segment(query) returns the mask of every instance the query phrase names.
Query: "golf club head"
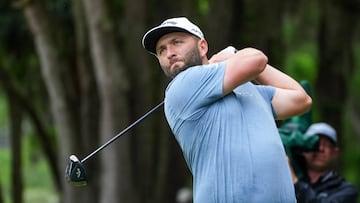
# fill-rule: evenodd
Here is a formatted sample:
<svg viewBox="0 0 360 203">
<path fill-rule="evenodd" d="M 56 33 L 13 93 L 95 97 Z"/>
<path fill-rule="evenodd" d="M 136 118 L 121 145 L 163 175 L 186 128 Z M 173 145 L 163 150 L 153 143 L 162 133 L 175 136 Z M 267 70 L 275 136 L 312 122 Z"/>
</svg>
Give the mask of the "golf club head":
<svg viewBox="0 0 360 203">
<path fill-rule="evenodd" d="M 65 177 L 68 183 L 69 183 L 74 186 L 78 186 L 79 187 L 87 185 L 87 177 L 85 169 L 82 163 L 75 155 L 71 155 L 69 158 L 69 161 L 67 166 L 65 170 Z"/>
</svg>

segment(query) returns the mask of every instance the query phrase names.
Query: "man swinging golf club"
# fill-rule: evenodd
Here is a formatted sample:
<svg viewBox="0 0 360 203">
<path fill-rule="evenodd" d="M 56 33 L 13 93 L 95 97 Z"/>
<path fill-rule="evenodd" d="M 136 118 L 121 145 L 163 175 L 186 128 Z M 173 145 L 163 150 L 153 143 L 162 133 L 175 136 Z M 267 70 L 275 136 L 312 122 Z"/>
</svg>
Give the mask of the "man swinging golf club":
<svg viewBox="0 0 360 203">
<path fill-rule="evenodd" d="M 296 202 L 294 188 L 285 152 L 274 119 L 282 119 L 306 112 L 311 105 L 312 101 L 298 82 L 268 64 L 266 55 L 259 50 L 252 48 L 241 49 L 235 53 L 221 52 L 207 59 L 208 45 L 201 30 L 185 17 L 167 19 L 159 25 L 149 30 L 144 36 L 142 42 L 145 49 L 156 56 L 163 71 L 172 80 L 166 89 L 164 110 L 168 123 L 182 150 L 187 164 L 193 176 L 193 199 L 195 203 L 236 202 L 264 202 L 268 203 L 289 202 Z M 256 85 L 249 81 L 256 81 Z"/>
</svg>

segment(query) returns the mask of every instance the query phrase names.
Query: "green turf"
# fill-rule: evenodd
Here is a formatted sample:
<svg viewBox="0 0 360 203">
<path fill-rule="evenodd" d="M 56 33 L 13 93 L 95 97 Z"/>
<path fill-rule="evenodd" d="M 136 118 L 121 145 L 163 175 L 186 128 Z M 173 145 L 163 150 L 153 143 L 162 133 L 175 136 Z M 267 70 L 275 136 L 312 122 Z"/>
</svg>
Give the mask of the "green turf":
<svg viewBox="0 0 360 203">
<path fill-rule="evenodd" d="M 38 153 L 35 155 L 29 147 L 24 147 L 23 150 L 23 169 L 22 169 L 24 185 L 24 189 L 23 193 L 24 203 L 58 203 L 58 197 L 53 185 L 50 172 L 46 161 L 42 155 Z M 11 203 L 11 160 L 10 149 L 5 148 L 1 148 L 0 151 L 0 183 L 2 187 L 2 193 L 5 199 L 5 203 Z"/>
</svg>

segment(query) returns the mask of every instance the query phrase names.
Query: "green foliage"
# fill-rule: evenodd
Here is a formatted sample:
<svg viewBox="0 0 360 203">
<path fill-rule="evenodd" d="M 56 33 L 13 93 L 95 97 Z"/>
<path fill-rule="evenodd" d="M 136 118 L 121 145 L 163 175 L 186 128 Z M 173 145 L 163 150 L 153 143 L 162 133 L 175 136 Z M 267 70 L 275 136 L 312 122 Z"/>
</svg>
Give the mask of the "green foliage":
<svg viewBox="0 0 360 203">
<path fill-rule="evenodd" d="M 292 22 L 290 18 L 285 18 L 284 21 L 282 29 L 283 28 L 284 43 L 289 46 L 291 46 L 294 39 L 295 33 L 295 26 L 293 22 Z"/>
<path fill-rule="evenodd" d="M 306 80 L 313 84 L 316 78 L 317 72 L 318 57 L 317 40 L 317 32 L 319 13 L 316 2 L 309 1 L 305 3 L 296 4 L 297 6 L 291 9 L 284 15 L 282 31 L 284 36 L 283 41 L 285 45 L 285 72 L 299 81 L 302 80 Z"/>
<path fill-rule="evenodd" d="M 357 67 L 354 74 L 353 73 L 353 78 L 350 80 L 349 85 L 349 89 L 350 93 L 352 96 L 353 102 L 355 106 L 357 112 L 360 112 L 360 95 L 358 92 L 358 87 L 360 87 L 360 44 L 358 44 L 355 48 L 355 67 Z"/>
<path fill-rule="evenodd" d="M 39 90 L 40 89 L 37 85 L 41 84 L 41 76 L 39 73 L 39 63 L 36 55 L 34 51 L 33 41 L 21 10 L 18 10 L 12 7 L 10 2 L 5 2 L 0 3 L 0 60 L 1 66 L 9 72 L 12 80 L 11 82 L 18 88 L 25 93 L 34 96 L 32 88 Z"/>
<path fill-rule="evenodd" d="M 32 48 L 28 45 L 31 41 L 28 36 L 29 33 L 25 21 L 21 12 L 21 10 L 17 10 L 12 7 L 10 2 L 5 0 L 6 1 L 0 1 L 0 41 L 1 47 L 9 51 L 11 50 L 13 54 L 15 54 L 22 49 Z"/>
<path fill-rule="evenodd" d="M 18 10 L 12 7 L 10 1 L 1 1 L 0 6 L 0 66 L 8 72 L 11 82 L 19 93 L 30 98 L 29 102 L 33 103 L 40 109 L 41 107 L 43 113 L 47 112 L 46 106 L 47 106 L 44 84 L 43 85 L 39 67 L 39 62 L 35 50 L 32 37 L 24 18 L 22 10 Z M 54 202 L 53 200 L 57 198 L 57 194 L 54 190 L 49 168 L 40 148 L 40 144 L 36 142 L 34 136 L 29 135 L 23 136 L 22 150 L 23 166 L 22 170 L 24 181 L 24 202 Z M 0 179 L 4 197 L 6 203 L 11 203 L 11 154 L 6 142 L 0 145 Z M 7 106 L 5 97 L 0 86 L 0 135 L 2 139 L 5 135 L 4 130 L 8 124 Z M 52 8 L 61 12 L 61 5 L 60 8 Z"/>
<path fill-rule="evenodd" d="M 306 80 L 310 81 L 310 84 L 314 82 L 316 78 L 317 64 L 318 59 L 317 58 L 316 48 L 314 44 L 309 44 L 303 46 L 299 49 L 289 52 L 285 60 L 285 64 L 284 71 L 288 74 L 300 81 L 301 80 Z"/>
<path fill-rule="evenodd" d="M 26 189 L 25 187 L 25 195 L 29 191 L 40 191 L 38 190 L 46 191 L 50 194 L 54 195 L 54 188 L 52 183 L 52 179 L 49 167 L 42 153 L 38 144 L 34 144 L 34 140 L 36 140 L 34 136 L 26 135 L 23 144 L 23 161 L 24 167 L 23 171 Z M 34 194 L 29 194 L 32 195 Z"/>
<path fill-rule="evenodd" d="M 8 120 L 7 119 L 7 107 L 5 98 L 1 91 L 1 88 L 0 91 L 0 134 L 4 128 L 7 124 Z"/>
<path fill-rule="evenodd" d="M 352 119 L 348 116 L 346 116 L 345 121 L 345 128 L 343 136 L 343 146 L 347 146 L 341 149 L 342 165 L 342 171 L 344 175 L 345 178 L 350 182 L 357 186 L 358 189 L 360 189 L 360 176 L 359 172 L 360 154 L 360 140 L 353 128 L 351 126 L 352 122 L 348 119 Z"/>
<path fill-rule="evenodd" d="M 353 107 L 350 111 L 354 112 L 347 112 L 345 116 L 344 123 L 344 142 L 342 150 L 343 164 L 343 172 L 346 179 L 355 185 L 360 191 L 360 176 L 359 172 L 360 154 L 360 140 L 359 136 L 353 126 L 357 125 L 350 114 L 359 114 L 355 112 L 360 112 L 360 95 L 358 89 L 360 86 L 360 45 L 358 44 L 355 48 L 355 66 L 356 68 L 352 78 L 350 80 L 348 86 L 352 101 Z M 358 201 L 360 203 L 360 197 Z"/>
<path fill-rule="evenodd" d="M 353 94 L 352 95 L 353 102 L 355 106 L 357 112 L 360 112 L 360 94 L 356 94 L 357 91 L 360 86 L 360 70 L 358 70 L 354 75 L 354 77 L 349 86 L 350 90 Z"/>
<path fill-rule="evenodd" d="M 72 2 L 67 0 L 50 0 L 47 5 L 52 17 L 55 24 L 53 27 L 60 43 L 68 42 L 67 40 L 73 37 L 73 31 L 74 25 L 72 9 Z M 58 30 L 61 28 L 65 28 L 66 29 Z M 61 45 L 63 44 L 58 44 Z"/>
<path fill-rule="evenodd" d="M 58 197 L 53 185 L 50 170 L 48 165 L 44 157 L 41 153 L 39 147 L 34 146 L 32 136 L 26 135 L 23 140 L 22 156 L 23 160 L 23 166 L 22 170 L 24 181 L 24 202 L 29 203 L 36 203 L 41 202 L 52 203 L 58 202 Z M 0 148 L 0 172 L 1 176 L 0 179 L 0 183 L 3 188 L 3 192 L 5 199 L 5 203 L 10 203 L 11 179 L 11 158 L 10 149 L 6 148 Z"/>
<path fill-rule="evenodd" d="M 10 171 L 10 154 L 8 149 L 0 148 L 0 183 L 2 187 L 3 191 L 0 192 L 2 192 L 5 199 L 5 202 L 9 202 L 10 186 L 10 176 L 11 178 Z"/>
<path fill-rule="evenodd" d="M 208 13 L 209 4 L 208 6 L 208 0 L 198 0 L 198 3 L 199 13 L 204 16 Z"/>
</svg>

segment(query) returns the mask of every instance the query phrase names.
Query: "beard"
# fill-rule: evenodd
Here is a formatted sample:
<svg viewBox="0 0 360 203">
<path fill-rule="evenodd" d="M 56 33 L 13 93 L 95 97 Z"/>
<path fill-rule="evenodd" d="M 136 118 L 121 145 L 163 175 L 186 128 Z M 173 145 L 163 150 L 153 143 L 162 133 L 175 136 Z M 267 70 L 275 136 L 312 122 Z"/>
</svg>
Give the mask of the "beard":
<svg viewBox="0 0 360 203">
<path fill-rule="evenodd" d="M 185 55 L 185 56 L 183 60 L 184 62 L 182 66 L 178 66 L 173 68 L 174 69 L 170 69 L 170 67 L 166 67 L 162 66 L 162 68 L 167 76 L 171 78 L 173 78 L 181 72 L 193 66 L 202 65 L 202 61 L 200 55 L 200 53 L 196 45 Z"/>
</svg>

